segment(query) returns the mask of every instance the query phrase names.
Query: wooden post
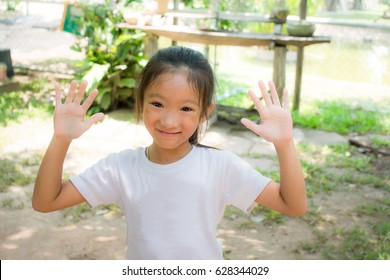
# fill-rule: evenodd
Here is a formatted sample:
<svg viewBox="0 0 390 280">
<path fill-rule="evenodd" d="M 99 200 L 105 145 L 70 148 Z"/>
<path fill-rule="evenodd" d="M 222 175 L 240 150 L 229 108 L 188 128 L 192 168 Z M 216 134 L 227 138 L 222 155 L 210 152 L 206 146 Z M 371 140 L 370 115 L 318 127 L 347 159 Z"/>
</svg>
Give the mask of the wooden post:
<svg viewBox="0 0 390 280">
<path fill-rule="evenodd" d="M 294 93 L 293 110 L 295 111 L 299 111 L 300 103 L 301 88 L 302 76 L 303 69 L 304 51 L 304 47 L 299 46 L 297 49 L 296 68 L 295 82 Z M 301 0 L 300 4 L 300 8 L 299 15 L 301 20 L 305 20 L 306 19 L 307 7 L 307 0 Z"/>
<path fill-rule="evenodd" d="M 157 36 L 153 34 L 149 34 L 145 37 L 144 41 L 145 49 L 145 56 L 148 58 L 150 58 L 157 52 L 158 48 L 158 36 Z"/>
<path fill-rule="evenodd" d="M 179 9 L 179 2 L 181 1 L 177 0 L 174 0 L 174 7 L 173 9 L 176 13 Z M 178 25 L 178 18 L 176 17 L 174 17 L 173 21 L 173 25 Z M 177 45 L 177 41 L 173 40 L 172 41 L 172 46 L 176 46 Z"/>
<path fill-rule="evenodd" d="M 306 19 L 307 11 L 307 0 L 301 0 L 300 5 L 299 15 L 301 20 L 305 20 Z"/>
<path fill-rule="evenodd" d="M 283 90 L 285 87 L 285 74 L 286 56 L 287 50 L 286 46 L 275 45 L 274 49 L 273 76 L 273 80 L 275 84 L 280 100 L 282 101 L 283 94 Z"/>
<path fill-rule="evenodd" d="M 295 84 L 294 93 L 293 107 L 293 111 L 299 111 L 300 103 L 301 84 L 303 67 L 304 49 L 303 47 L 298 47 L 297 51 L 296 66 Z"/>
</svg>

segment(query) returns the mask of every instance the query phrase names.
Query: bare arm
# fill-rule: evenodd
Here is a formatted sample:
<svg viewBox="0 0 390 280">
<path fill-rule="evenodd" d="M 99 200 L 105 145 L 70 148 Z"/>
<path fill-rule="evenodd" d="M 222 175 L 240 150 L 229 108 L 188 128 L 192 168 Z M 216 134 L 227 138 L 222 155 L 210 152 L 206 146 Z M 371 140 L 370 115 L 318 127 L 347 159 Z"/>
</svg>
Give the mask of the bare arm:
<svg viewBox="0 0 390 280">
<path fill-rule="evenodd" d="M 261 124 L 257 124 L 247 119 L 243 119 L 242 122 L 245 126 L 266 140 L 274 144 L 278 157 L 280 169 L 280 184 L 271 181 L 256 200 L 256 202 L 284 214 L 292 216 L 298 216 L 303 215 L 306 211 L 306 186 L 298 154 L 296 150 L 292 135 L 292 123 L 291 114 L 289 110 L 288 93 L 285 89 L 283 93 L 283 103 L 281 106 L 274 84 L 270 81 L 271 98 L 268 94 L 265 86 L 263 82 L 259 82 L 259 86 L 266 106 L 265 107 L 251 90 L 249 94 L 255 105 L 261 117 Z"/>
<path fill-rule="evenodd" d="M 100 113 L 94 115 L 88 119 L 84 120 L 86 112 L 91 105 L 97 94 L 97 90 L 92 91 L 85 101 L 81 104 L 87 84 L 84 80 L 77 91 L 77 81 L 72 81 L 69 91 L 64 103 L 61 102 L 61 92 L 58 86 L 56 88 L 56 104 L 54 116 L 54 133 L 50 143 L 40 166 L 35 183 L 32 201 L 32 205 L 35 210 L 42 212 L 48 212 L 69 207 L 84 202 L 84 198 L 69 180 L 62 181 L 63 164 L 69 147 L 73 139 L 75 139 L 79 137 L 96 122 L 102 119 L 104 115 Z"/>
</svg>

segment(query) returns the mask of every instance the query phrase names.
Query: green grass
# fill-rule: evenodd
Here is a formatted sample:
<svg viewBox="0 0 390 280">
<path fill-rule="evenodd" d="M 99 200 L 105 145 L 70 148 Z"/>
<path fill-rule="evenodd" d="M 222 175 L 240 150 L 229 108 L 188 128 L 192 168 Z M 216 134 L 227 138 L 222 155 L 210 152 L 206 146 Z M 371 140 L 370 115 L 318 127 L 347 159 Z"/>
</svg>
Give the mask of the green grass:
<svg viewBox="0 0 390 280">
<path fill-rule="evenodd" d="M 327 246 L 323 249 L 323 253 L 328 259 L 332 259 L 359 260 L 390 260 L 390 247 L 389 242 L 378 242 L 378 235 L 373 235 L 360 227 L 356 227 L 348 230 L 341 228 L 335 238 L 339 239 L 338 244 Z"/>
<path fill-rule="evenodd" d="M 371 104 L 368 106 L 362 101 L 358 103 L 345 100 L 318 101 L 305 102 L 299 111 L 292 111 L 294 126 L 309 129 L 317 129 L 335 132 L 342 134 L 356 133 L 361 134 L 373 133 L 386 134 L 390 134 L 390 110 L 387 109 L 390 104 Z M 254 104 L 244 91 L 238 90 L 238 92 L 220 100 L 219 104 L 244 108 L 249 108 Z M 230 82 L 222 82 L 224 91 L 228 91 L 236 86 Z M 389 147 L 390 141 L 385 139 L 377 138 L 375 143 Z M 259 118 L 256 114 L 255 118 Z"/>
<path fill-rule="evenodd" d="M 371 145 L 372 143 L 373 147 L 378 149 L 381 148 L 385 148 L 390 149 L 390 140 L 380 136 L 373 136 L 371 140 Z"/>
<path fill-rule="evenodd" d="M 20 199 L 19 198 L 15 198 L 7 197 L 1 201 L 2 207 L 12 209 L 23 209 L 25 206 L 24 202 Z"/>
<path fill-rule="evenodd" d="M 332 101 L 318 101 L 308 104 L 299 112 L 293 112 L 294 125 L 299 127 L 311 129 L 317 129 L 336 132 L 341 134 L 356 133 L 362 134 L 369 133 L 377 133 L 386 134 L 390 133 L 390 111 L 384 112 L 380 110 L 365 110 L 363 104 L 356 105 L 350 104 L 346 101 L 340 100 L 336 100 Z"/>
<path fill-rule="evenodd" d="M 372 216 L 377 218 L 381 218 L 386 219 L 384 218 L 389 218 L 389 224 L 390 222 L 390 199 L 388 198 L 382 201 L 378 201 L 377 203 L 366 204 L 360 205 L 355 209 L 355 212 L 360 215 L 365 215 Z"/>
<path fill-rule="evenodd" d="M 342 228 L 331 220 L 327 220 L 320 207 L 311 204 L 306 215 L 301 218 L 312 227 L 314 240 L 300 242 L 296 250 L 297 254 L 302 250 L 311 254 L 320 254 L 326 259 L 371 260 L 390 260 L 390 201 L 386 196 L 390 190 L 388 177 L 375 172 L 374 164 L 378 159 L 373 156 L 359 153 L 356 148 L 347 144 L 332 145 L 321 147 L 299 143 L 298 148 L 301 155 L 301 160 L 306 179 L 309 202 L 317 195 L 330 193 L 335 190 L 344 191 L 346 196 L 350 190 L 347 186 L 352 186 L 357 189 L 363 186 L 382 190 L 385 198 L 368 202 L 357 207 L 349 215 L 359 216 L 359 225 L 348 228 Z M 379 147 L 387 146 L 387 141 L 379 136 L 380 140 L 374 140 Z"/>
<path fill-rule="evenodd" d="M 313 231 L 314 240 L 310 241 L 304 241 L 300 243 L 296 251 L 303 250 L 310 253 L 321 253 L 327 259 L 366 260 L 390 260 L 390 200 L 386 198 L 373 203 L 363 204 L 358 206 L 353 212 L 358 215 L 368 217 L 367 226 L 362 225 L 349 228 L 334 228 L 333 232 L 329 233 L 325 231 L 314 228 Z M 313 216 L 317 217 L 320 216 L 316 214 Z M 313 220 L 318 222 L 318 219 Z"/>
<path fill-rule="evenodd" d="M 53 111 L 53 97 L 49 94 L 47 85 L 49 84 L 48 78 L 34 78 L 29 82 L 20 84 L 21 89 L 18 91 L 4 93 L 0 94 L 0 125 L 4 126 L 13 121 L 18 121 L 22 117 L 30 117 L 47 115 Z M 50 90 L 54 90 L 54 86 L 50 89 Z"/>
<path fill-rule="evenodd" d="M 9 186 L 13 185 L 20 186 L 24 186 L 30 183 L 34 182 L 38 166 L 43 156 L 36 154 L 31 154 L 26 157 L 20 158 L 20 155 L 14 154 L 9 154 L 0 158 L 0 192 L 6 192 Z"/>
<path fill-rule="evenodd" d="M 238 83 L 228 79 L 226 76 L 224 79 L 220 79 L 217 85 L 217 93 L 218 91 L 217 98 L 219 99 L 218 103 L 224 105 L 243 108 L 248 108 L 254 104 L 247 94 L 247 90 L 249 89 L 248 85 L 242 83 Z"/>
<path fill-rule="evenodd" d="M 91 208 L 87 203 L 83 203 L 78 205 L 61 210 L 60 210 L 64 218 L 68 221 L 72 223 L 76 223 L 82 220 L 88 219 L 89 218 L 96 214 L 98 211 L 102 211 L 103 215 L 105 213 L 109 213 L 113 215 L 122 215 L 123 213 L 121 209 L 117 206 L 113 204 L 103 205 L 97 206 L 99 207 Z"/>
<path fill-rule="evenodd" d="M 61 210 L 60 210 L 62 214 L 65 219 L 72 222 L 72 223 L 76 223 L 80 221 L 81 220 L 91 217 L 92 213 L 93 213 L 91 209 L 86 202 L 78 205 Z"/>
</svg>

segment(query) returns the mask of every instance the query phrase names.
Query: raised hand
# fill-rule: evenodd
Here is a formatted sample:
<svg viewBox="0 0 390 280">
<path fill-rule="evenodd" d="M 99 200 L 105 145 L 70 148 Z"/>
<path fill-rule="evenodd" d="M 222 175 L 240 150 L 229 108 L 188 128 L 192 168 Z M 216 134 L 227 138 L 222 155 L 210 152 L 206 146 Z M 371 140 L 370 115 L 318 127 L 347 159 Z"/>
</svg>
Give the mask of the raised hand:
<svg viewBox="0 0 390 280">
<path fill-rule="evenodd" d="M 73 80 L 70 85 L 69 90 L 64 102 L 61 101 L 61 91 L 59 85 L 56 85 L 56 101 L 54 117 L 54 135 L 56 136 L 70 141 L 79 137 L 94 124 L 94 123 L 103 119 L 104 115 L 103 113 L 97 113 L 87 119 L 85 117 L 87 111 L 96 97 L 98 92 L 97 89 L 93 90 L 85 100 L 82 104 L 82 102 L 87 86 L 87 82 L 83 80 L 79 87 L 77 81 Z"/>
<path fill-rule="evenodd" d="M 241 119 L 242 124 L 252 131 L 266 140 L 276 145 L 287 142 L 292 140 L 292 119 L 289 107 L 288 91 L 284 88 L 283 95 L 283 104 L 281 105 L 275 86 L 273 82 L 269 82 L 269 85 L 271 96 L 267 93 L 266 87 L 263 81 L 258 82 L 264 101 L 265 107 L 257 97 L 254 92 L 250 90 L 248 93 L 259 113 L 261 119 L 261 123 L 257 124 L 245 118 Z"/>
</svg>

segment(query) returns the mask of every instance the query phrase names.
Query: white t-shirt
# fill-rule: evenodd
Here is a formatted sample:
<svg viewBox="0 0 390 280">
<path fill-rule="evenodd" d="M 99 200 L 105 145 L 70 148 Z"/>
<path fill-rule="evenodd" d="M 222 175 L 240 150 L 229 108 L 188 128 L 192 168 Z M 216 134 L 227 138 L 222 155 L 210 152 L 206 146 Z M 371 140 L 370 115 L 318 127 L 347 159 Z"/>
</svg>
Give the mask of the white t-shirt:
<svg viewBox="0 0 390 280">
<path fill-rule="evenodd" d="M 161 165 L 150 162 L 145 155 L 145 148 L 139 148 L 135 150 L 126 150 L 108 156 L 89 168 L 84 173 L 70 179 L 92 207 L 102 204 L 115 204 L 121 207 L 125 214 L 127 222 L 127 259 L 222 259 L 222 249 L 216 237 L 217 226 L 223 216 L 226 205 L 232 205 L 247 212 L 251 211 L 255 200 L 270 180 L 255 170 L 247 163 L 231 152 L 208 148 L 193 146 L 192 151 L 179 161 L 165 165 Z"/>
</svg>

